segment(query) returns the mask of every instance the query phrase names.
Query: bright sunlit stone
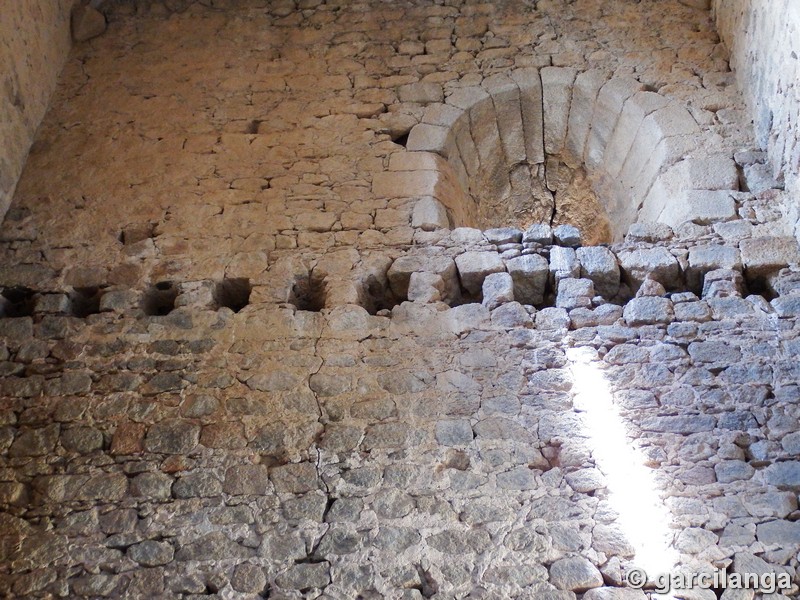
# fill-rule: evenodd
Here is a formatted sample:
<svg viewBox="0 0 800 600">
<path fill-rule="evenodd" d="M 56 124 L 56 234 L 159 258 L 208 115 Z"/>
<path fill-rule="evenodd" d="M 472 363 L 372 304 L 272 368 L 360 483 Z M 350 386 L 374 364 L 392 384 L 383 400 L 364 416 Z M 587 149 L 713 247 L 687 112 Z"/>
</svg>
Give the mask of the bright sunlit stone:
<svg viewBox="0 0 800 600">
<path fill-rule="evenodd" d="M 607 381 L 596 363 L 596 356 L 591 349 L 576 348 L 567 351 L 574 380 L 574 404 L 576 409 L 585 413 L 593 455 L 598 467 L 605 475 L 610 504 L 619 515 L 618 524 L 635 550 L 634 565 L 652 576 L 671 571 L 677 562 L 678 554 L 671 546 L 672 537 L 667 516 L 668 512 L 660 497 L 653 471 L 645 466 L 645 456 L 628 437 L 623 421 L 615 404 Z"/>
</svg>

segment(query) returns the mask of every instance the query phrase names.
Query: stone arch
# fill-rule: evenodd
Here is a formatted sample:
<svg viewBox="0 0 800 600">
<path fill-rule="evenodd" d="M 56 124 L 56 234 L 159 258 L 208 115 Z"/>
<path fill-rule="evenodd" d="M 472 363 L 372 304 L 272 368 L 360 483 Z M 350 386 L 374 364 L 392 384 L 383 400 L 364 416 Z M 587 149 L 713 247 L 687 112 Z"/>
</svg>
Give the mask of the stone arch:
<svg viewBox="0 0 800 600">
<path fill-rule="evenodd" d="M 481 85 L 455 88 L 442 103 L 428 104 L 421 122 L 410 130 L 405 153 L 392 155 L 388 171 L 375 179 L 375 192 L 396 196 L 436 199 L 446 207 L 452 225 L 485 228 L 511 225 L 523 228 L 533 222 L 573 223 L 583 230 L 590 244 L 621 239 L 632 223 L 643 221 L 663 222 L 674 227 L 688 220 L 704 224 L 736 217 L 735 193 L 739 188 L 737 167 L 731 156 L 714 151 L 714 135 L 695 121 L 688 109 L 679 102 L 651 90 L 632 77 L 611 77 L 605 71 L 555 67 L 521 69 L 485 78 Z"/>
</svg>

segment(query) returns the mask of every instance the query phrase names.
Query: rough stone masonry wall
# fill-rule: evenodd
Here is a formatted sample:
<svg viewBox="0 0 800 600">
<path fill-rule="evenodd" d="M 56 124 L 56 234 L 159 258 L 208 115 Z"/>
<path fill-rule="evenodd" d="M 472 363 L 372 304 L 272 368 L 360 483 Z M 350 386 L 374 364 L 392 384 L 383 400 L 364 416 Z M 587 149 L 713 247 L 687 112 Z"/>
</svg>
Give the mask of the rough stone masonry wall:
<svg viewBox="0 0 800 600">
<path fill-rule="evenodd" d="M 782 173 L 788 189 L 793 193 L 791 220 L 797 225 L 800 205 L 800 110 L 800 5 L 792 0 L 761 2 L 757 0 L 715 0 L 714 7 L 718 30 L 731 51 L 731 65 L 750 106 L 759 145 L 769 151 L 773 174 Z"/>
<path fill-rule="evenodd" d="M 22 2 L 4 2 L 0 17 L 0 110 L 0 215 L 5 215 L 24 165 L 37 128 L 44 115 L 70 47 L 70 10 L 73 0 L 33 0 Z"/>
<path fill-rule="evenodd" d="M 706 208 L 725 208 L 674 226 L 636 224 L 619 245 L 583 247 L 572 230 L 449 228 L 449 214 L 429 197 L 424 167 L 444 159 L 402 146 L 403 138 L 446 98 L 517 68 L 595 70 L 597 85 L 627 76 L 681 106 L 738 170 L 757 165 L 745 111 L 709 14 L 670 0 L 496 2 L 164 1 L 112 5 L 108 33 L 74 49 L 0 233 L 0 596 L 28 598 L 448 599 L 641 600 L 654 595 L 624 587 L 623 575 L 635 562 L 592 431 L 592 399 L 580 396 L 576 351 L 604 376 L 620 416 L 621 438 L 644 454 L 653 489 L 683 568 L 787 573 L 796 597 L 798 561 L 800 299 L 797 244 L 781 234 L 776 191 L 716 190 Z M 727 592 L 723 600 L 774 600 L 781 595 Z M 398 168 L 417 189 L 381 184 Z M 579 96 L 589 110 L 605 103 L 586 86 Z M 694 590 L 688 600 L 718 600 L 712 590 Z M 693 162 L 690 180 L 706 171 Z"/>
</svg>

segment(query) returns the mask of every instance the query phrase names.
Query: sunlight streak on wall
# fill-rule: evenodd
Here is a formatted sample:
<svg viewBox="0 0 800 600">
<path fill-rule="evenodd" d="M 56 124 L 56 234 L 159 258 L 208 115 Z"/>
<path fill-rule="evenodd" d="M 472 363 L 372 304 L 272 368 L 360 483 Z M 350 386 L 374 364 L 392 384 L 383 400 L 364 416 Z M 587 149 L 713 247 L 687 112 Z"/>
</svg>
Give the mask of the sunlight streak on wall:
<svg viewBox="0 0 800 600">
<path fill-rule="evenodd" d="M 672 533 L 669 526 L 668 510 L 661 499 L 653 471 L 645 465 L 644 453 L 628 438 L 623 419 L 614 403 L 609 385 L 596 361 L 593 351 L 588 349 L 569 349 L 567 353 L 574 380 L 574 404 L 576 409 L 585 413 L 592 452 L 597 466 L 605 474 L 609 502 L 619 515 L 618 524 L 636 552 L 633 564 L 651 575 L 666 573 L 672 570 L 678 559 L 678 553 L 671 547 Z"/>
</svg>

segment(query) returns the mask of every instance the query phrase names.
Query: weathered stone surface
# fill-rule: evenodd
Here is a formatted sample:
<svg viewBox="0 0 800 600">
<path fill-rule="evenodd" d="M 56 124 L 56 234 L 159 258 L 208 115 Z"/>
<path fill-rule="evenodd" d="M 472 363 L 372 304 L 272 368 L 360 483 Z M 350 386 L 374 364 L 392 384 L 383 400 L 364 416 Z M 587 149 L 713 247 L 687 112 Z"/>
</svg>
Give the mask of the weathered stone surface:
<svg viewBox="0 0 800 600">
<path fill-rule="evenodd" d="M 128 557 L 139 564 L 146 567 L 153 567 L 170 563 L 173 559 L 174 555 L 174 550 L 172 546 L 169 542 L 159 542 L 147 540 L 129 547 L 127 553 Z"/>
<path fill-rule="evenodd" d="M 506 268 L 513 281 L 514 287 L 514 298 L 524 304 L 537 305 L 543 302 L 549 271 L 548 261 L 539 255 L 530 254 L 513 258 L 505 261 Z"/>
<path fill-rule="evenodd" d="M 0 212 L 21 163 L 6 159 L 28 151 L 29 134 L 40 127 L 0 237 L 0 597 L 538 597 L 546 600 L 643 596 L 623 587 L 625 573 L 637 560 L 606 487 L 613 480 L 596 445 L 591 387 L 583 398 L 582 365 L 609 391 L 658 485 L 675 546 L 694 567 L 795 568 L 799 279 L 776 245 L 775 255 L 759 274 L 734 256 L 755 236 L 789 235 L 796 221 L 791 171 L 783 167 L 786 190 L 738 191 L 734 154 L 744 185 L 780 182 L 779 137 L 759 139 L 769 152 L 752 152 L 749 118 L 709 16 L 671 2 L 535 2 L 536 9 L 469 3 L 103 2 L 115 35 L 80 46 L 79 60 L 68 61 L 50 112 L 39 124 L 49 87 L 34 80 L 44 60 L 57 71 L 67 46 L 35 41 L 68 37 L 62 2 L 11 3 L 0 21 L 3 73 L 9 74 L 0 103 L 11 124 L 0 150 Z M 495 266 L 460 282 L 454 257 L 477 251 Z M 572 224 L 584 232 L 584 243 L 603 244 L 574 250 L 559 232 L 553 247 L 553 225 Z M 637 224 L 620 237 L 634 219 L 690 219 L 675 226 Z M 772 102 L 757 119 L 793 124 Z M 797 77 L 766 68 L 784 91 Z M 647 500 L 652 484 L 636 484 L 632 497 Z M 616 256 L 642 252 L 620 272 Z M 705 600 L 713 591 L 679 594 Z"/>
<path fill-rule="evenodd" d="M 672 321 L 674 317 L 673 304 L 669 299 L 651 296 L 633 298 L 624 308 L 623 316 L 629 325 L 633 326 L 659 324 L 666 324 Z"/>
<path fill-rule="evenodd" d="M 401 102 L 414 102 L 424 104 L 438 102 L 442 102 L 444 98 L 443 90 L 441 85 L 433 82 L 418 82 L 411 84 L 403 85 L 398 88 L 398 96 Z"/>
<path fill-rule="evenodd" d="M 73 39 L 77 42 L 83 42 L 100 35 L 105 32 L 107 26 L 105 18 L 102 14 L 92 6 L 87 4 L 81 6 L 72 12 L 72 19 L 71 23 Z"/>
<path fill-rule="evenodd" d="M 185 454 L 191 452 L 198 444 L 200 431 L 200 427 L 188 421 L 177 419 L 170 419 L 152 425 L 148 430 L 144 440 L 144 446 L 149 451 L 170 454 Z"/>
<path fill-rule="evenodd" d="M 266 576 L 263 568 L 255 564 L 243 563 L 236 566 L 231 581 L 232 586 L 237 592 L 259 594 L 265 589 L 267 582 Z"/>
<path fill-rule="evenodd" d="M 450 220 L 445 206 L 435 198 L 431 197 L 426 197 L 421 199 L 415 204 L 412 216 L 412 227 L 420 228 L 425 231 L 433 231 L 437 229 L 448 229 L 450 226 Z"/>
<path fill-rule="evenodd" d="M 674 288 L 680 285 L 680 267 L 675 257 L 662 247 L 620 252 L 617 256 L 623 273 L 633 288 L 638 288 L 647 277 L 651 278 L 659 282 L 669 289 Z"/>
<path fill-rule="evenodd" d="M 553 247 L 550 254 L 550 270 L 551 278 L 556 285 L 560 280 L 568 278 L 580 278 L 580 264 L 575 250 L 571 248 Z"/>
<path fill-rule="evenodd" d="M 583 557 L 572 557 L 558 560 L 551 565 L 549 571 L 551 583 L 559 589 L 577 592 L 583 592 L 593 588 L 597 588 L 603 586 L 603 578 L 599 571 L 593 564 Z"/>
<path fill-rule="evenodd" d="M 748 277 L 764 277 L 792 263 L 800 263 L 800 252 L 796 239 L 789 237 L 763 237 L 741 241 L 740 248 L 744 267 Z"/>
<path fill-rule="evenodd" d="M 616 256 L 606 248 L 598 246 L 578 248 L 576 252 L 581 266 L 581 277 L 593 281 L 596 292 L 605 298 L 610 299 L 617 295 L 620 285 L 620 271 Z"/>
<path fill-rule="evenodd" d="M 582 279 L 567 278 L 559 280 L 557 290 L 556 307 L 568 310 L 581 307 L 585 308 L 591 306 L 591 301 L 595 294 L 593 283 L 590 279 Z"/>
<path fill-rule="evenodd" d="M 175 553 L 175 561 L 195 561 L 245 559 L 253 555 L 253 550 L 245 547 L 228 538 L 224 533 L 217 531 L 201 536 L 186 544 Z"/>
<path fill-rule="evenodd" d="M 483 282 L 482 289 L 482 304 L 491 310 L 503 304 L 514 301 L 515 297 L 515 288 L 513 279 L 509 273 L 504 272 L 502 273 L 494 273 L 487 275 Z"/>
<path fill-rule="evenodd" d="M 505 266 L 498 254 L 494 252 L 468 251 L 456 257 L 455 261 L 461 283 L 470 295 L 476 296 L 480 293 L 485 278 L 492 273 L 501 273 L 505 271 Z"/>
<path fill-rule="evenodd" d="M 443 300 L 453 299 L 457 297 L 458 283 L 456 264 L 451 258 L 441 255 L 432 255 L 430 256 L 404 256 L 397 259 L 393 262 L 387 273 L 389 283 L 394 293 L 401 298 L 407 298 L 410 279 L 413 273 L 423 272 L 430 273 L 440 276 L 445 286 L 445 295 Z"/>
<path fill-rule="evenodd" d="M 581 245 L 581 234 L 577 227 L 570 225 L 558 225 L 553 231 L 553 236 L 555 243 L 561 246 L 576 248 Z"/>
</svg>

